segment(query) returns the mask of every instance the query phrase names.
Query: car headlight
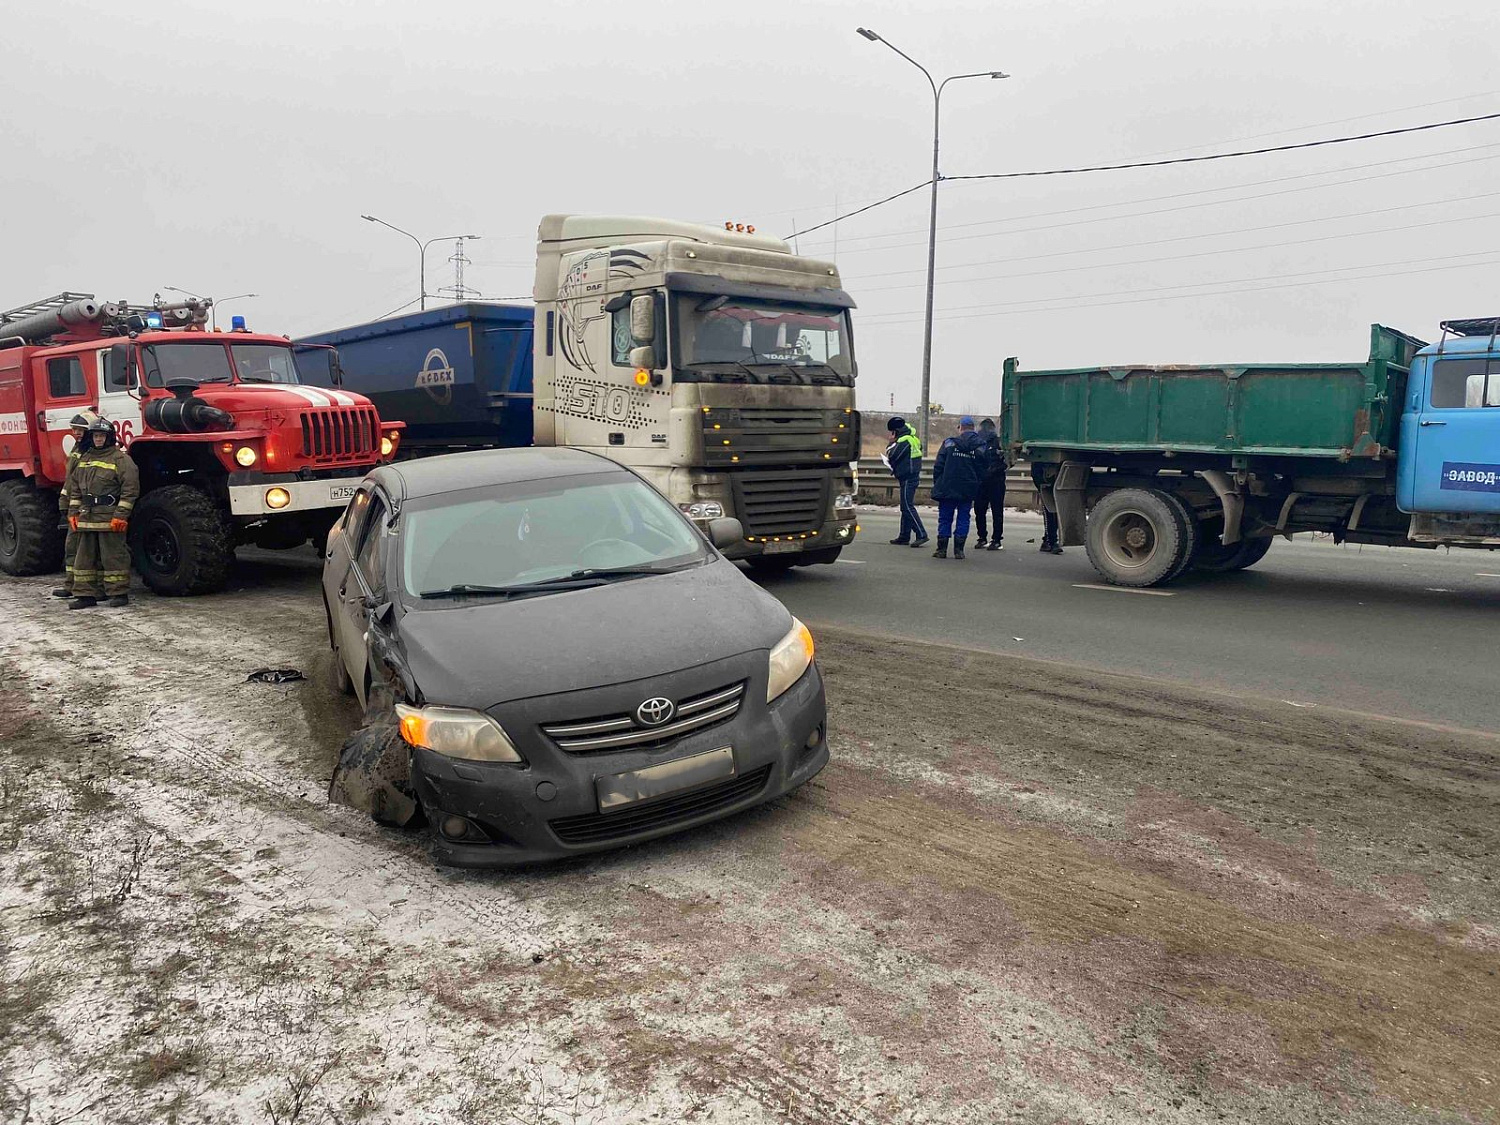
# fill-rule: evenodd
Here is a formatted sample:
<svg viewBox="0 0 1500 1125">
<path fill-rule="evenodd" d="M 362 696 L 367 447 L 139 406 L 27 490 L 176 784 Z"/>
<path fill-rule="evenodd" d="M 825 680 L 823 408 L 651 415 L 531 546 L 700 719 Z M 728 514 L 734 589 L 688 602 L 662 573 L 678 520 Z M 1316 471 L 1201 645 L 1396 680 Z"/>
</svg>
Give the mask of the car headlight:
<svg viewBox="0 0 1500 1125">
<path fill-rule="evenodd" d="M 411 746 L 424 748 L 451 758 L 474 761 L 520 763 L 524 760 L 498 723 L 483 713 L 460 708 L 438 707 L 417 708 L 397 703 L 396 709 L 401 737 Z"/>
<path fill-rule="evenodd" d="M 805 625 L 794 617 L 791 630 L 770 651 L 767 696 L 767 703 L 773 701 L 795 684 L 807 670 L 814 658 L 815 648 L 813 637 Z"/>
<path fill-rule="evenodd" d="M 687 516 L 692 519 L 714 519 L 721 518 L 725 515 L 723 503 L 716 501 L 699 501 L 690 503 L 683 503 L 678 505 L 679 509 Z"/>
<path fill-rule="evenodd" d="M 843 493 L 836 496 L 834 502 L 834 507 L 835 511 L 847 514 L 853 512 L 856 506 L 856 501 L 855 494 L 851 493 Z"/>
</svg>

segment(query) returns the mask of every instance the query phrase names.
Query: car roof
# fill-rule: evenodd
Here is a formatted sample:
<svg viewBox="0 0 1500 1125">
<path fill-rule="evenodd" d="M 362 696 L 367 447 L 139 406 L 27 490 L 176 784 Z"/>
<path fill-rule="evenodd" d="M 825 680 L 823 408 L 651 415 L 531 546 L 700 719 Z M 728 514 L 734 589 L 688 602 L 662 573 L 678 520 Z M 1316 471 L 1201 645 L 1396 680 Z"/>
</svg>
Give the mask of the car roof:
<svg viewBox="0 0 1500 1125">
<path fill-rule="evenodd" d="M 586 451 L 562 447 L 526 447 L 511 449 L 485 450 L 420 458 L 382 466 L 371 473 L 370 478 L 401 499 L 411 499 L 488 486 L 512 484 L 528 481 L 629 471 L 609 459 Z"/>
</svg>

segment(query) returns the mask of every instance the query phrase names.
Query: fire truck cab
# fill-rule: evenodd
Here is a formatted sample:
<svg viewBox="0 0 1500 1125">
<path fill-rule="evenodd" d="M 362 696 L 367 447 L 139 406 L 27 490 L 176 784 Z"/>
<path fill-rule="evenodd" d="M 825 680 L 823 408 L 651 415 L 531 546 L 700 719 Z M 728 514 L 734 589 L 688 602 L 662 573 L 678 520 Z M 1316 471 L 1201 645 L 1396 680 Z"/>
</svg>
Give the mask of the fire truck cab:
<svg viewBox="0 0 1500 1125">
<path fill-rule="evenodd" d="M 56 506 L 72 441 L 68 423 L 82 409 L 93 409 L 109 420 L 141 473 L 142 492 L 129 529 L 134 564 L 150 588 L 162 595 L 202 594 L 222 587 L 239 544 L 285 549 L 322 540 L 364 473 L 395 455 L 401 424 L 382 422 L 368 398 L 334 387 L 303 387 L 288 338 L 249 332 L 237 316 L 231 331 L 208 331 L 208 300 L 146 306 L 98 302 L 86 294 L 64 293 L 0 315 L 0 569 L 12 574 L 42 573 L 59 568 L 63 541 Z"/>
</svg>

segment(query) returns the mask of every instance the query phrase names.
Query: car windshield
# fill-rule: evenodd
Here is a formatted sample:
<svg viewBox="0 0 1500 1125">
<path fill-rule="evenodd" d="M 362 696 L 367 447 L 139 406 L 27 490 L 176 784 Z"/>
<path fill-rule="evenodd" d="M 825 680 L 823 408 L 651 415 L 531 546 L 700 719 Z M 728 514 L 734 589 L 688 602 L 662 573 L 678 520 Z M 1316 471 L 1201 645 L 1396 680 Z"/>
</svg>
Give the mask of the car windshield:
<svg viewBox="0 0 1500 1125">
<path fill-rule="evenodd" d="M 230 348 L 240 380 L 246 382 L 296 384 L 300 383 L 298 370 L 291 348 L 268 344 L 232 344 Z"/>
<path fill-rule="evenodd" d="M 826 366 L 842 376 L 854 374 L 846 313 L 839 308 L 757 299 L 679 294 L 677 298 L 678 354 L 681 365 L 690 367 L 699 364 L 788 364 L 800 366 Z"/>
<path fill-rule="evenodd" d="M 598 576 L 601 580 L 662 572 L 702 562 L 709 556 L 698 532 L 658 493 L 631 475 L 612 473 L 458 492 L 406 505 L 401 521 L 403 583 L 409 596 L 430 598 L 448 592 L 480 594 L 516 586 Z"/>
<path fill-rule="evenodd" d="M 149 344 L 142 349 L 142 364 L 147 384 L 153 387 L 162 387 L 181 382 L 199 383 L 228 382 L 232 379 L 228 355 L 222 343 L 215 340 L 202 343 Z"/>
</svg>

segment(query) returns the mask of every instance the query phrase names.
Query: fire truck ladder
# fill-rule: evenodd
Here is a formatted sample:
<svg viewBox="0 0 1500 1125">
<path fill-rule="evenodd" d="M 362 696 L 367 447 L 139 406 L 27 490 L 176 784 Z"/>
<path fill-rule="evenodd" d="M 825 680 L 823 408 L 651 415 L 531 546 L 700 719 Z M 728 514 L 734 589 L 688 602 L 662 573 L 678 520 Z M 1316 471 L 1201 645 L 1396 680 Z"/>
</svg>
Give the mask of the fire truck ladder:
<svg viewBox="0 0 1500 1125">
<path fill-rule="evenodd" d="M 44 313 L 54 312 L 76 301 L 95 299 L 92 293 L 72 292 L 64 292 L 53 296 L 8 310 L 0 314 L 0 328 L 13 321 Z"/>
</svg>

